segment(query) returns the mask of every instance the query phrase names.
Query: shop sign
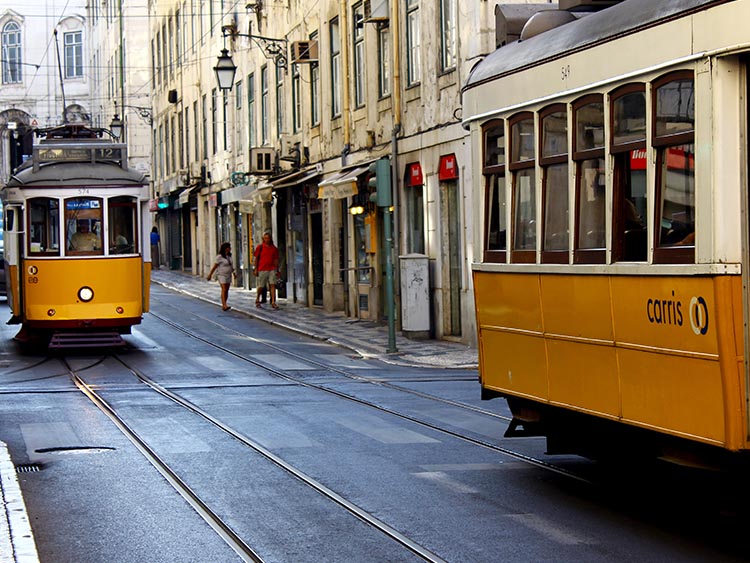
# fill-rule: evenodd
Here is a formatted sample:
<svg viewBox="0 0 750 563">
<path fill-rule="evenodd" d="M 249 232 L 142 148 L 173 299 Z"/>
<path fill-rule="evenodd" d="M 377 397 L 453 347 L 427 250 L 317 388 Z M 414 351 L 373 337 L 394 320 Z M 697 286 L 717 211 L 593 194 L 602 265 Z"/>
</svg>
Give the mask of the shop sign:
<svg viewBox="0 0 750 563">
<path fill-rule="evenodd" d="M 440 157 L 439 174 L 439 180 L 443 181 L 446 180 L 454 180 L 459 177 L 457 163 L 455 154 L 451 154 L 449 155 L 444 155 Z"/>
<path fill-rule="evenodd" d="M 412 163 L 407 165 L 407 185 L 412 187 L 419 186 L 423 185 L 423 177 L 420 163 Z"/>
</svg>

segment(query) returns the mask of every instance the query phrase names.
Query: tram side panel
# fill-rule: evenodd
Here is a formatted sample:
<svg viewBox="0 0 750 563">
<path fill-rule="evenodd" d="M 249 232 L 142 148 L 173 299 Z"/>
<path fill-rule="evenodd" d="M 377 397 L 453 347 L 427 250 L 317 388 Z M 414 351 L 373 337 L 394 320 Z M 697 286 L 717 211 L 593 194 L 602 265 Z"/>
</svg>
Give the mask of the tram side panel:
<svg viewBox="0 0 750 563">
<path fill-rule="evenodd" d="M 734 450 L 746 448 L 743 420 L 742 357 L 741 280 L 739 276 L 692 277 L 525 274 L 474 271 L 480 346 L 480 366 L 483 387 L 510 397 L 527 399 L 541 405 L 559 407 Z"/>
</svg>

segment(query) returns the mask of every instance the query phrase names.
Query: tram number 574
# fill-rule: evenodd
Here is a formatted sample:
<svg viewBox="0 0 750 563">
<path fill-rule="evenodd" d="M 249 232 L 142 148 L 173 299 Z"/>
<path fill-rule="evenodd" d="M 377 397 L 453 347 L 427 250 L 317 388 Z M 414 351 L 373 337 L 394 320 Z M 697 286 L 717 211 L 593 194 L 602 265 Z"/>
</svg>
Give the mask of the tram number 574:
<svg viewBox="0 0 750 563">
<path fill-rule="evenodd" d="M 571 73 L 571 69 L 570 65 L 564 65 L 561 67 L 560 76 L 562 81 L 566 80 L 570 77 Z"/>
</svg>

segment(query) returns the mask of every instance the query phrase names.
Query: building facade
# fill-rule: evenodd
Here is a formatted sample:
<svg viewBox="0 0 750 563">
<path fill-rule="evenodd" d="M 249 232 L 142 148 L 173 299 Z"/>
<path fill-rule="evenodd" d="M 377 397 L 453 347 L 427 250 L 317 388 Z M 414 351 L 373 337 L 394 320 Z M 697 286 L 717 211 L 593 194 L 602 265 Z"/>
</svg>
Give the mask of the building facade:
<svg viewBox="0 0 750 563">
<path fill-rule="evenodd" d="M 5 183 L 13 169 L 31 155 L 34 129 L 57 126 L 66 123 L 91 124 L 92 102 L 90 92 L 91 80 L 87 57 L 86 2 L 82 0 L 34 2 L 23 3 L 1 0 L 0 5 L 0 42 L 2 46 L 0 86 L 0 182 Z"/>
</svg>

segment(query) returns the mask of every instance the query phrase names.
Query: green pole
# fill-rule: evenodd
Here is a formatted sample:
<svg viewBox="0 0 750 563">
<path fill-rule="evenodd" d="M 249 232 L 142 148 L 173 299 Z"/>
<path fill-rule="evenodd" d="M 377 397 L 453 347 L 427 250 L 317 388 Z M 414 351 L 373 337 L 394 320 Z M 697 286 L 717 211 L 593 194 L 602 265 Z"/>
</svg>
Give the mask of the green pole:
<svg viewBox="0 0 750 563">
<path fill-rule="evenodd" d="M 397 352 L 395 333 L 395 310 L 394 287 L 394 277 L 392 257 L 393 240 L 392 237 L 392 223 L 390 207 L 384 207 L 384 231 L 386 247 L 385 251 L 386 269 L 386 299 L 388 322 L 388 346 L 385 352 L 390 353 Z"/>
</svg>

